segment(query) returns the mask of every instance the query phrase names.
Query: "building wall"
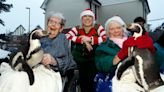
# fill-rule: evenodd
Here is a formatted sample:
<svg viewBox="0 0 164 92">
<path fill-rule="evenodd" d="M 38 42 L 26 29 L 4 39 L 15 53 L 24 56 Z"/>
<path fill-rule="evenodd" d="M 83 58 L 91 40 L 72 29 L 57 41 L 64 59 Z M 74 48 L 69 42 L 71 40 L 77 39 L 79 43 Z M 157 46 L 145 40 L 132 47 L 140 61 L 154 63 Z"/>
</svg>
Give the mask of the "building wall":
<svg viewBox="0 0 164 92">
<path fill-rule="evenodd" d="M 143 3 L 142 4 L 143 0 L 99 0 L 102 4 L 102 6 L 98 7 L 96 7 L 97 15 L 97 22 L 100 23 L 104 25 L 104 24 L 108 18 L 113 17 L 111 16 L 117 15 L 121 16 L 126 23 L 130 23 L 133 22 L 134 18 L 138 16 L 141 16 L 145 18 L 146 20 L 147 13 L 145 12 L 146 10 Z M 80 17 L 80 13 L 85 9 L 90 7 L 89 2 L 86 0 L 48 0 L 48 2 L 46 6 L 45 15 L 45 27 L 46 29 L 47 19 L 51 12 L 59 12 L 63 13 L 66 18 L 66 24 L 65 28 L 70 28 L 76 25 L 80 25 L 81 24 Z M 92 9 L 95 13 L 95 7 L 96 6 L 92 5 Z M 107 1 L 109 2 L 104 2 Z"/>
<path fill-rule="evenodd" d="M 55 12 L 59 12 L 63 13 L 63 14 L 66 18 L 66 24 L 65 28 L 69 28 L 74 26 L 76 25 L 80 25 L 81 21 L 80 23 L 80 14 L 84 9 L 89 8 L 89 3 L 85 0 L 49 0 L 49 1 L 46 8 L 45 13 L 45 25 L 47 22 L 47 18 L 49 17 L 50 13 Z M 45 27 L 46 29 L 46 24 Z"/>
<path fill-rule="evenodd" d="M 138 0 L 134 0 L 132 1 L 119 3 L 110 5 L 106 5 L 102 6 L 99 10 L 99 19 L 98 21 L 104 25 L 104 24 L 108 18 L 109 18 L 115 15 L 118 15 L 123 18 L 123 19 L 126 23 L 130 23 L 133 22 L 134 18 L 138 16 L 143 16 L 143 9 L 142 2 L 141 2 Z"/>
</svg>

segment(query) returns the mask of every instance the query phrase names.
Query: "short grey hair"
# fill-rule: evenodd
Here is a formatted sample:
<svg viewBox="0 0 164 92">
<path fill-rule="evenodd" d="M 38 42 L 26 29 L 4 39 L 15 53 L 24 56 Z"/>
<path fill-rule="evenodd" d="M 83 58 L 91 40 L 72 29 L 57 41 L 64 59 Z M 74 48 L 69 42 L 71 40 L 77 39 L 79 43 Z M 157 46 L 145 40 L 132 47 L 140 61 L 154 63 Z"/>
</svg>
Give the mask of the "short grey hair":
<svg viewBox="0 0 164 92">
<path fill-rule="evenodd" d="M 66 20 L 62 13 L 59 12 L 55 13 L 51 12 L 49 15 L 47 22 L 48 24 L 48 22 L 51 17 L 56 17 L 61 19 L 61 25 L 64 26 L 66 22 Z"/>
<path fill-rule="evenodd" d="M 113 23 L 117 23 L 123 28 L 124 36 L 128 36 L 129 33 L 128 32 L 126 29 L 126 24 L 122 19 L 122 18 L 118 16 L 114 16 L 110 18 L 106 21 L 105 25 L 105 29 L 108 36 L 108 32 L 111 31 L 109 29 L 109 25 Z"/>
<path fill-rule="evenodd" d="M 107 34 L 110 30 L 109 31 L 109 26 L 114 23 L 115 23 L 119 24 L 120 28 L 121 26 L 123 30 L 123 25 L 119 22 L 115 20 L 112 20 L 106 24 L 105 27 L 105 28 Z"/>
</svg>

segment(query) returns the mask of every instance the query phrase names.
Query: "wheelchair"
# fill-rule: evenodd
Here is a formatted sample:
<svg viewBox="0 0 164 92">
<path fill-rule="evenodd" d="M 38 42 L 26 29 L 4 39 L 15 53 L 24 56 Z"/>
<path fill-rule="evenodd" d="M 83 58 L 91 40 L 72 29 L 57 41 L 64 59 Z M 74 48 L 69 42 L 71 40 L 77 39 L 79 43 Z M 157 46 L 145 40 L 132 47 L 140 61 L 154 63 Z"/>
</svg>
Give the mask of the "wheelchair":
<svg viewBox="0 0 164 92">
<path fill-rule="evenodd" d="M 63 88 L 63 92 L 81 92 L 79 81 L 79 72 L 76 68 L 75 70 L 68 71 L 66 75 L 62 76 Z M 70 74 L 71 71 L 72 74 Z"/>
</svg>

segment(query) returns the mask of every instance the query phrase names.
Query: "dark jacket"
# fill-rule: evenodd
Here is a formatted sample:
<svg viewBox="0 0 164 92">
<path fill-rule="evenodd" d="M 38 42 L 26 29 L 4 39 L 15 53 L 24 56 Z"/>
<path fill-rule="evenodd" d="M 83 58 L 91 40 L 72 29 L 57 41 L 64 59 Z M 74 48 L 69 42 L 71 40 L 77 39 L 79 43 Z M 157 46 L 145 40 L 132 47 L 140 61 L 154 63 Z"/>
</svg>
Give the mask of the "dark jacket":
<svg viewBox="0 0 164 92">
<path fill-rule="evenodd" d="M 98 46 L 95 52 L 95 58 L 96 68 L 99 70 L 97 71 L 104 72 L 110 72 L 111 69 L 113 65 L 113 59 L 120 49 L 121 48 L 108 38 L 105 42 L 101 43 L 100 46 Z"/>
</svg>

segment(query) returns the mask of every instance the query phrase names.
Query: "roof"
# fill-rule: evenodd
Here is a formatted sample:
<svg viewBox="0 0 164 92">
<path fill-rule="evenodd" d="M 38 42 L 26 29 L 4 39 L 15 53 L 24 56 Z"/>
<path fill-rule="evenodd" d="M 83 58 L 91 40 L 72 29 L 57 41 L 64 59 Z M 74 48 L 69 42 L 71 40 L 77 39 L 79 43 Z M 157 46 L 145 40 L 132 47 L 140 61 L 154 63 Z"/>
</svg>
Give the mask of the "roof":
<svg viewBox="0 0 164 92">
<path fill-rule="evenodd" d="M 97 0 L 85 0 L 91 2 L 96 5 L 99 6 L 101 6 L 101 3 Z M 44 11 L 46 8 L 46 6 L 49 0 L 44 0 L 44 1 L 41 6 L 40 9 L 41 7 Z"/>
<path fill-rule="evenodd" d="M 44 1 L 41 6 L 40 9 L 41 7 L 44 11 L 46 8 L 46 6 L 49 0 L 44 0 Z"/>
<path fill-rule="evenodd" d="M 12 34 L 13 35 L 21 35 L 25 32 L 25 28 L 21 25 L 19 25 L 14 31 Z M 17 34 L 17 32 L 18 32 L 18 33 Z"/>
</svg>

